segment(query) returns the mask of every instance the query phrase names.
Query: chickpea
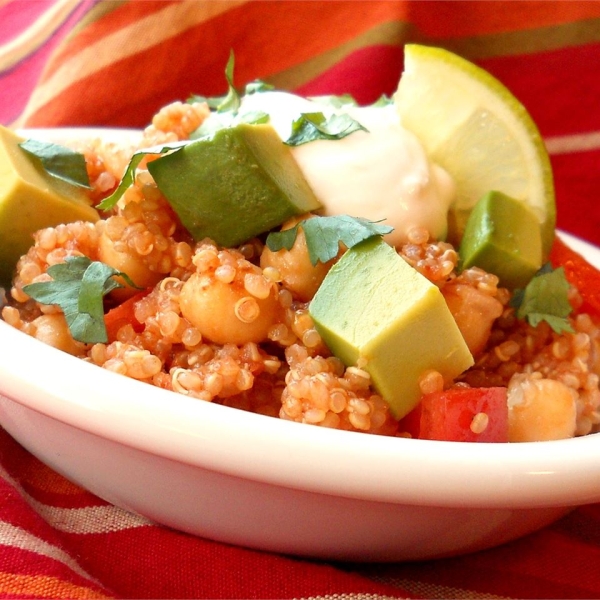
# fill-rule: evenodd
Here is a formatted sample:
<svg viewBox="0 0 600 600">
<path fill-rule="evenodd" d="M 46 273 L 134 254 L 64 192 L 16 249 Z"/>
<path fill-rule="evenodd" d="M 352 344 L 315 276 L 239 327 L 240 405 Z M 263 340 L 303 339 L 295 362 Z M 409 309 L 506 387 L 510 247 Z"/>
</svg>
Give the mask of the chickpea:
<svg viewBox="0 0 600 600">
<path fill-rule="evenodd" d="M 40 316 L 33 321 L 34 328 L 34 337 L 44 343 L 75 356 L 83 354 L 85 345 L 73 339 L 71 335 L 65 318 L 62 313 L 55 313 Z"/>
<path fill-rule="evenodd" d="M 508 387 L 509 427 L 509 442 L 539 441 L 571 438 L 575 435 L 577 414 L 576 403 L 576 393 L 560 381 L 529 375 L 518 374 L 512 377 Z"/>
<path fill-rule="evenodd" d="M 241 345 L 250 342 L 258 343 L 266 339 L 268 331 L 276 320 L 279 306 L 276 286 L 272 285 L 268 295 L 263 298 L 252 296 L 238 279 L 228 283 L 207 274 L 196 273 L 187 280 L 182 287 L 179 301 L 182 314 L 200 331 L 202 337 L 219 344 L 231 343 Z"/>
<path fill-rule="evenodd" d="M 447 285 L 442 290 L 446 302 L 465 340 L 470 351 L 474 356 L 483 351 L 489 337 L 493 323 L 503 312 L 503 307 L 500 301 L 470 285 L 460 283 Z"/>
<path fill-rule="evenodd" d="M 128 275 L 136 286 L 143 288 L 151 287 L 158 283 L 163 276 L 159 273 L 152 271 L 142 258 L 133 252 L 124 252 L 116 250 L 112 239 L 104 232 L 103 232 L 99 240 L 98 250 L 99 260 Z M 132 296 L 139 291 L 127 285 L 124 280 L 120 279 L 120 283 L 125 285 L 125 287 L 114 291 L 113 294 L 122 299 Z"/>
<path fill-rule="evenodd" d="M 313 266 L 309 257 L 305 236 L 303 230 L 299 228 L 295 243 L 289 251 L 284 249 L 274 252 L 265 247 L 261 255 L 260 265 L 263 269 L 270 267 L 277 270 L 285 287 L 290 290 L 293 296 L 303 302 L 311 300 L 336 259 L 332 259 L 326 263 L 319 262 Z M 289 229 L 299 222 L 306 219 L 305 217 L 291 219 L 282 225 L 282 230 Z"/>
</svg>

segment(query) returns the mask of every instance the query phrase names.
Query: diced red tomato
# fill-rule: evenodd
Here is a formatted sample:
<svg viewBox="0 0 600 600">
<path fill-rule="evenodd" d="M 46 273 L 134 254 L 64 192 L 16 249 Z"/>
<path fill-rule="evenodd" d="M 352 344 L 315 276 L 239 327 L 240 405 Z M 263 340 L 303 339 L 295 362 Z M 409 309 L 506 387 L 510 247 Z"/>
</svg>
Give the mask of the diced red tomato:
<svg viewBox="0 0 600 600">
<path fill-rule="evenodd" d="M 424 395 L 421 401 L 421 413 L 419 439 L 474 442 L 508 442 L 508 420 L 507 389 L 500 387 L 492 388 L 456 388 Z"/>
<path fill-rule="evenodd" d="M 590 313 L 594 315 L 600 316 L 600 271 L 593 266 L 582 256 L 567 245 L 556 235 L 550 255 L 550 262 L 554 268 L 563 267 L 568 281 L 579 290 L 584 302 L 579 312 Z"/>
<path fill-rule="evenodd" d="M 136 302 L 148 294 L 152 290 L 149 288 L 140 292 L 129 298 L 121 304 L 113 308 L 106 313 L 104 319 L 109 343 L 115 341 L 118 332 L 121 327 L 127 324 L 131 324 L 136 332 L 143 332 L 143 325 L 136 320 L 134 312 L 134 306 Z"/>
</svg>

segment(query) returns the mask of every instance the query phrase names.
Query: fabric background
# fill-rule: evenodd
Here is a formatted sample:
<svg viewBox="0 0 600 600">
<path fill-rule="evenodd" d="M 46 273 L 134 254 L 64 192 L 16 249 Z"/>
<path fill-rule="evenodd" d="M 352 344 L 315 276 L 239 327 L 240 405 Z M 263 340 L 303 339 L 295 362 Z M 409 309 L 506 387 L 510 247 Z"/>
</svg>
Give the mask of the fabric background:
<svg viewBox="0 0 600 600">
<path fill-rule="evenodd" d="M 17 127 L 102 126 L 144 127 L 161 106 L 194 93 L 213 95 L 225 92 L 223 69 L 232 48 L 236 56 L 235 83 L 239 85 L 256 78 L 305 94 L 350 92 L 363 103 L 395 90 L 403 65 L 403 44 L 410 41 L 446 47 L 481 65 L 505 83 L 532 114 L 548 146 L 555 174 L 559 227 L 600 246 L 600 77 L 600 1 L 317 1 L 239 1 L 0 0 L 0 124 Z M 468 556 L 410 564 L 327 564 L 230 547 L 162 528 L 110 505 L 69 482 L 37 461 L 5 433 L 0 431 L 0 596 L 8 598 L 363 598 L 410 597 L 449 598 L 600 598 L 600 505 L 581 507 L 546 529 L 505 546 Z"/>
</svg>

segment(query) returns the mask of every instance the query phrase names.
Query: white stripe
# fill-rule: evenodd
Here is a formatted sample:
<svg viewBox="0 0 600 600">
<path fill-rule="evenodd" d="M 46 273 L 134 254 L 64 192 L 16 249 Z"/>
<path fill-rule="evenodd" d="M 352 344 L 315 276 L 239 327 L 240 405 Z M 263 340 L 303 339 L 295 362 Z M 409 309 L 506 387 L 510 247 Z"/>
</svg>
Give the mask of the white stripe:
<svg viewBox="0 0 600 600">
<path fill-rule="evenodd" d="M 80 567 L 78 563 L 68 554 L 56 546 L 49 543 L 39 538 L 28 531 L 5 522 L 0 522 L 0 545 L 32 552 L 46 557 L 61 563 L 85 579 L 103 588 L 101 583 L 92 577 Z"/>
<path fill-rule="evenodd" d="M 545 138 L 545 144 L 549 154 L 554 155 L 573 153 L 600 149 L 600 131 L 589 132 L 589 133 L 560 136 Z"/>
<path fill-rule="evenodd" d="M 25 501 L 52 526 L 61 531 L 74 534 L 86 534 L 114 532 L 146 526 L 155 525 L 149 519 L 124 510 L 113 505 L 108 505 L 79 508 L 62 508 L 50 506 L 40 502 L 31 497 L 0 465 L 0 476 L 18 491 Z"/>
<path fill-rule="evenodd" d="M 39 17 L 25 30 L 16 37 L 4 45 L 0 46 L 0 71 L 5 71 L 12 67 L 26 56 L 32 53 L 40 47 L 45 41 L 51 37 L 54 33 L 64 22 L 81 1 L 79 0 L 60 0 Z"/>
<path fill-rule="evenodd" d="M 49 524 L 61 531 L 74 534 L 92 534 L 113 532 L 153 525 L 151 521 L 141 516 L 128 512 L 113 505 L 108 505 L 68 509 L 55 507 L 40 503 L 33 499 L 29 499 L 32 506 Z"/>
</svg>

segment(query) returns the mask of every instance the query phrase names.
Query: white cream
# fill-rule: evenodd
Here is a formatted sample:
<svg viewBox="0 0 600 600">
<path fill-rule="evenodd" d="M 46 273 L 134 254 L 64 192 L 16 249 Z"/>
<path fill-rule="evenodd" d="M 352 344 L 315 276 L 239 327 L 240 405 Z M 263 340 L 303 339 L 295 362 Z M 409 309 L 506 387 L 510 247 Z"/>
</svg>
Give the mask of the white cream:
<svg viewBox="0 0 600 600">
<path fill-rule="evenodd" d="M 339 140 L 318 140 L 290 148 L 311 187 L 322 204 L 326 215 L 346 214 L 383 222 L 395 228 L 386 239 L 390 244 L 398 245 L 406 241 L 408 231 L 413 227 L 425 227 L 434 238 L 444 238 L 447 231 L 447 213 L 455 191 L 454 182 L 446 171 L 429 160 L 419 140 L 402 126 L 394 105 L 381 107 L 344 107 L 336 112 L 346 112 L 368 130 L 355 132 Z M 333 113 L 331 108 L 295 95 L 283 92 L 263 92 L 244 97 L 242 111 L 260 110 L 269 114 L 271 123 L 284 141 L 290 136 L 292 123 L 301 113 L 314 112 Z"/>
</svg>

